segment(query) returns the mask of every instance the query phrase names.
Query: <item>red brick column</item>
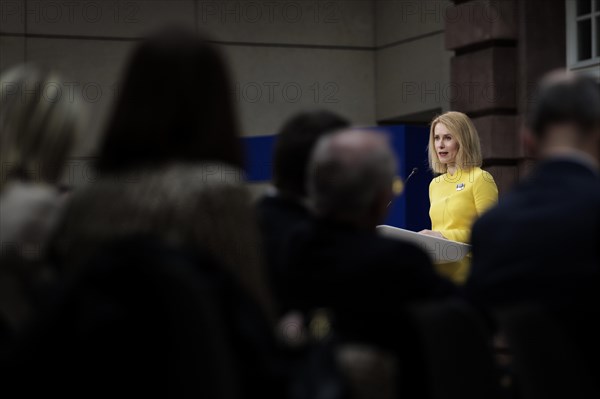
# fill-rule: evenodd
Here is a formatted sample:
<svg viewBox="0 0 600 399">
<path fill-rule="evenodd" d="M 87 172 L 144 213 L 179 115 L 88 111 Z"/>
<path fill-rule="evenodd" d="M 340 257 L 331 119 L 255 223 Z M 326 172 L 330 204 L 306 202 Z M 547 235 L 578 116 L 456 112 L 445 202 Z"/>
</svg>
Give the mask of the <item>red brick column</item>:
<svg viewBox="0 0 600 399">
<path fill-rule="evenodd" d="M 473 0 L 469 1 L 458 1 L 446 11 L 446 48 L 455 52 L 451 65 L 451 109 L 466 113 L 473 119 L 481 138 L 485 169 L 489 170 L 496 180 L 502 196 L 527 169 L 527 161 L 520 140 L 520 126 L 529 101 L 529 94 L 537 81 L 546 71 L 565 65 L 565 36 L 564 1 L 520 0 Z"/>
</svg>

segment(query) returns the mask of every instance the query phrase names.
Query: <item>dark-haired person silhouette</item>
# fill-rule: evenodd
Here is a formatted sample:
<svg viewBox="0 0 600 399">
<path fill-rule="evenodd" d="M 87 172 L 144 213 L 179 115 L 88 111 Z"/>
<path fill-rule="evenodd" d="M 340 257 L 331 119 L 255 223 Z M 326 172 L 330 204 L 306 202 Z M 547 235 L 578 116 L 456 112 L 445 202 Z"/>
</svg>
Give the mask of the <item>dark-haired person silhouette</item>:
<svg viewBox="0 0 600 399">
<path fill-rule="evenodd" d="M 245 186 L 241 169 L 243 161 L 236 114 L 231 96 L 231 84 L 226 63 L 218 48 L 205 37 L 184 30 L 167 29 L 146 38 L 135 47 L 124 73 L 122 87 L 100 145 L 97 163 L 98 179 L 75 192 L 53 242 L 53 253 L 65 274 L 77 274 L 109 245 L 142 237 L 149 236 L 176 250 L 191 251 L 201 249 L 214 258 L 224 278 L 231 278 L 240 289 L 232 295 L 259 311 L 245 314 L 246 320 L 240 325 L 269 326 L 256 334 L 239 331 L 246 341 L 232 341 L 241 381 L 240 390 L 249 396 L 261 394 L 268 397 L 279 395 L 278 386 L 267 370 L 271 357 L 275 353 L 273 307 L 263 274 L 258 225 L 249 193 Z M 215 312 L 227 312 L 214 303 Z"/>
<path fill-rule="evenodd" d="M 310 220 L 311 216 L 307 204 L 307 196 L 306 181 L 308 164 L 311 152 L 319 138 L 333 131 L 349 126 L 349 122 L 331 111 L 321 110 L 313 110 L 299 113 L 288 120 L 281 129 L 276 138 L 273 159 L 273 176 L 274 192 L 267 194 L 261 198 L 257 204 L 259 222 L 265 246 L 266 264 L 271 287 L 278 300 L 282 298 L 286 271 L 282 262 L 282 251 L 291 232 L 299 225 Z"/>
</svg>

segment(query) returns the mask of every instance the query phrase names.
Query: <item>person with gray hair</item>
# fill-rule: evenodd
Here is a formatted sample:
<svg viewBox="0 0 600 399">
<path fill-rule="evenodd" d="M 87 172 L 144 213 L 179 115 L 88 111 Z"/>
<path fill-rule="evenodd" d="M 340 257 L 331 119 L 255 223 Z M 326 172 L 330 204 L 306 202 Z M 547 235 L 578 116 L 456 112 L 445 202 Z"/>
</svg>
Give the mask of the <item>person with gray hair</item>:
<svg viewBox="0 0 600 399">
<path fill-rule="evenodd" d="M 357 130 L 351 130 L 344 133 L 326 137 L 318 143 L 309 165 L 308 187 L 311 204 L 316 214 L 323 217 L 330 217 L 368 227 L 381 222 L 387 212 L 387 206 L 393 197 L 392 187 L 397 166 L 397 162 L 385 136 L 380 133 Z"/>
<path fill-rule="evenodd" d="M 440 298 L 453 295 L 456 288 L 453 284 L 436 274 L 427 255 L 411 244 L 382 237 L 376 234 L 375 227 L 385 219 L 388 203 L 394 196 L 393 184 L 397 163 L 386 136 L 378 132 L 359 130 L 346 130 L 321 138 L 312 155 L 308 172 L 309 200 L 316 216 L 314 221 L 299 228 L 291 235 L 285 255 L 287 278 L 285 305 L 289 309 L 296 309 L 306 314 L 318 308 L 327 308 L 332 311 L 338 332 L 343 339 L 374 344 L 380 347 L 394 349 L 398 335 L 397 318 L 392 316 L 402 304 L 412 300 Z"/>
</svg>

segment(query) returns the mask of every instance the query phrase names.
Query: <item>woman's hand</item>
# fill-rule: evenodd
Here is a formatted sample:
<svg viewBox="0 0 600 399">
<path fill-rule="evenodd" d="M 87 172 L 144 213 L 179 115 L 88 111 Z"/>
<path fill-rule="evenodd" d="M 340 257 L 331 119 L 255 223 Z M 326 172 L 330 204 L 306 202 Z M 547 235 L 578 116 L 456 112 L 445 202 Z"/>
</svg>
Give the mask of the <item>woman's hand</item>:
<svg viewBox="0 0 600 399">
<path fill-rule="evenodd" d="M 426 229 L 424 230 L 422 230 L 418 233 L 421 234 L 426 235 L 438 238 L 447 239 L 439 232 Z"/>
</svg>

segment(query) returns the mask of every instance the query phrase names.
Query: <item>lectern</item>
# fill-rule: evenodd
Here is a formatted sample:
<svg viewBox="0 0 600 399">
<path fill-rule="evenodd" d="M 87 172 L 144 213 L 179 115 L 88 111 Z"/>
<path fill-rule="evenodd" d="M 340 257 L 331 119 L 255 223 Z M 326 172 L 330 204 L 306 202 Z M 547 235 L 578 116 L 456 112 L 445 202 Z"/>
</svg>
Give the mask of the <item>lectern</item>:
<svg viewBox="0 0 600 399">
<path fill-rule="evenodd" d="M 426 252 L 434 263 L 446 263 L 459 261 L 465 257 L 470 252 L 470 245 L 459 242 L 449 240 L 421 234 L 411 231 L 387 225 L 378 225 L 377 232 L 381 235 L 390 238 L 408 242 L 415 244 Z"/>
</svg>

